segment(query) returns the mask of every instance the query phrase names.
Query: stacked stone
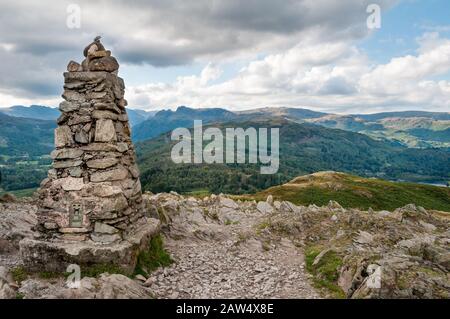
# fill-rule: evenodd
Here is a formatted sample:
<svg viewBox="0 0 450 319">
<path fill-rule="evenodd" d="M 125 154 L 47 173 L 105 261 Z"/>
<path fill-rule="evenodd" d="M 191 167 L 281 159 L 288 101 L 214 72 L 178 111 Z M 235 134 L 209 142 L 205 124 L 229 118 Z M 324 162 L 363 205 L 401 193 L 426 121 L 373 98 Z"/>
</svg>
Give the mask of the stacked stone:
<svg viewBox="0 0 450 319">
<path fill-rule="evenodd" d="M 143 221 L 143 204 L 138 168 L 136 164 L 134 148 L 130 136 L 130 128 L 125 107 L 127 103 L 124 97 L 124 80 L 117 76 L 119 66 L 115 58 L 96 41 L 85 50 L 87 56 L 81 65 L 72 61 L 68 64 L 68 72 L 64 73 L 65 80 L 63 97 L 65 101 L 60 104 L 61 115 L 58 120 L 58 126 L 55 131 L 55 149 L 51 154 L 53 161 L 53 168 L 49 171 L 48 178 L 43 181 L 39 193 L 39 230 L 45 238 L 82 241 L 89 240 L 102 243 L 110 243 L 119 241 Z"/>
</svg>

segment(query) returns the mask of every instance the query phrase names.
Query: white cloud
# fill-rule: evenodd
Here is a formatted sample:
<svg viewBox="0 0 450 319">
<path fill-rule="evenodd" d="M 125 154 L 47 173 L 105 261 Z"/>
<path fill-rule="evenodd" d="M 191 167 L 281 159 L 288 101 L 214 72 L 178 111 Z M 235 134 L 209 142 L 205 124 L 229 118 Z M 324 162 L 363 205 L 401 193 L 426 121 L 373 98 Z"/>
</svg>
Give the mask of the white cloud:
<svg viewBox="0 0 450 319">
<path fill-rule="evenodd" d="M 199 76 L 180 77 L 174 84 L 149 84 L 128 89 L 128 96 L 132 105 L 136 96 L 146 96 L 151 101 L 150 105 L 158 108 L 165 107 L 173 108 L 179 105 L 191 105 L 197 107 L 225 106 L 234 109 L 242 109 L 266 106 L 305 106 L 329 111 L 344 112 L 366 112 L 387 107 L 394 109 L 416 108 L 450 112 L 450 82 L 433 80 L 435 76 L 447 73 L 450 69 L 450 39 L 441 38 L 436 34 L 425 34 L 419 41 L 418 54 L 394 58 L 389 63 L 378 65 L 374 64 L 349 41 L 332 41 L 325 43 L 316 43 L 313 38 L 307 39 L 283 53 L 269 55 L 263 59 L 251 62 L 234 77 L 222 83 L 210 84 L 202 79 L 205 73 L 209 73 L 211 66 L 207 66 Z M 215 69 L 215 75 L 220 73 Z"/>
<path fill-rule="evenodd" d="M 262 0 L 200 0 L 193 2 L 174 0 L 130 1 L 120 0 L 95 2 L 86 0 L 77 1 L 82 11 L 81 30 L 66 28 L 66 9 L 71 0 L 53 1 L 23 1 L 1 2 L 0 8 L 0 107 L 15 104 L 44 104 L 57 105 L 62 88 L 62 74 L 69 59 L 81 60 L 82 49 L 96 34 L 101 34 L 106 45 L 124 66 L 150 64 L 156 66 L 189 65 L 193 63 L 206 65 L 199 74 L 179 77 L 172 83 L 148 83 L 127 88 L 127 96 L 130 106 L 156 109 L 186 105 L 197 107 L 224 107 L 239 109 L 268 106 L 301 106 L 328 111 L 347 112 L 364 112 L 377 110 L 414 108 L 446 111 L 450 109 L 450 83 L 441 77 L 450 71 L 450 39 L 443 38 L 436 32 L 428 32 L 418 39 L 418 48 L 416 54 L 397 57 L 385 64 L 377 65 L 356 47 L 357 41 L 366 37 L 369 32 L 366 26 L 366 8 L 370 0 L 333 1 L 329 0 L 290 0 L 284 1 Z M 250 61 L 235 75 L 230 74 L 225 66 L 243 60 Z M 377 1 L 383 12 L 399 1 L 394 0 Z M 225 72 L 226 80 L 220 78 Z"/>
<path fill-rule="evenodd" d="M 68 6 L 73 0 L 49 1 L 20 0 L 0 3 L 0 91 L 13 95 L 20 99 L 24 96 L 46 96 L 58 94 L 60 75 L 70 59 L 81 60 L 83 47 L 91 41 L 94 36 L 101 34 L 106 45 L 123 64 L 149 64 L 156 66 L 186 65 L 194 62 L 217 61 L 234 61 L 238 59 L 252 59 L 261 54 L 273 54 L 289 49 L 302 39 L 314 33 L 319 41 L 330 39 L 360 39 L 368 34 L 365 22 L 367 14 L 365 10 L 370 0 L 350 0 L 346 1 L 322 0 L 288 0 L 284 1 L 262 0 L 200 0 L 192 1 L 170 0 L 99 1 L 79 0 L 75 2 L 81 8 L 81 29 L 69 29 L 66 24 Z M 398 0 L 380 0 L 380 5 L 387 9 Z M 7 74 L 13 78 L 7 80 Z"/>
</svg>

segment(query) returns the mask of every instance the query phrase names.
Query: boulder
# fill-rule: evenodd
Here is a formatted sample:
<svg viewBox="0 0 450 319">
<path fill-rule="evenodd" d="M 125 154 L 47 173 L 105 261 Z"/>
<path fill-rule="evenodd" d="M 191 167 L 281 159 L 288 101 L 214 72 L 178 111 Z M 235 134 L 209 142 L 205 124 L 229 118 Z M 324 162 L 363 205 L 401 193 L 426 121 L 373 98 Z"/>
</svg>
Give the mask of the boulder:
<svg viewBox="0 0 450 319">
<path fill-rule="evenodd" d="M 82 160 L 68 160 L 64 161 L 57 161 L 53 162 L 52 167 L 55 169 L 59 169 L 73 167 L 78 167 L 83 164 Z"/>
<path fill-rule="evenodd" d="M 111 51 L 107 50 L 96 50 L 98 51 L 90 52 L 89 53 L 89 57 L 92 59 L 104 57 L 111 56 Z"/>
<path fill-rule="evenodd" d="M 220 206 L 232 209 L 238 209 L 239 207 L 236 203 L 236 202 L 231 199 L 226 197 L 220 196 L 219 198 L 219 202 Z"/>
<path fill-rule="evenodd" d="M 360 230 L 359 233 L 358 237 L 354 240 L 356 242 L 354 243 L 363 244 L 370 244 L 373 242 L 374 238 L 375 237 L 371 234 L 365 231 Z"/>
<path fill-rule="evenodd" d="M 78 167 L 71 167 L 68 171 L 70 176 L 75 177 L 81 177 L 82 175 L 83 169 L 82 171 L 81 167 L 77 166 Z"/>
<path fill-rule="evenodd" d="M 78 191 L 82 189 L 84 185 L 83 178 L 65 177 L 67 178 L 63 178 L 57 181 L 61 186 L 63 190 L 68 191 Z"/>
<path fill-rule="evenodd" d="M 75 134 L 75 140 L 77 143 L 84 144 L 88 144 L 89 142 L 89 136 L 87 132 L 86 134 L 86 131 L 82 129 L 82 130 L 77 131 Z"/>
<path fill-rule="evenodd" d="M 330 209 L 335 210 L 342 211 L 344 210 L 342 206 L 337 202 L 333 200 L 330 200 L 327 206 Z"/>
<path fill-rule="evenodd" d="M 118 152 L 123 153 L 129 150 L 129 147 L 127 143 L 121 142 L 122 143 L 117 143 L 117 150 Z M 133 175 L 134 177 L 134 174 Z"/>
<path fill-rule="evenodd" d="M 105 119 L 118 120 L 119 116 L 119 115 L 116 114 L 107 110 L 94 110 L 92 114 L 92 118 L 97 119 Z"/>
<path fill-rule="evenodd" d="M 72 133 L 69 126 L 64 125 L 55 129 L 55 146 L 58 148 L 64 147 L 73 144 L 73 140 Z"/>
<path fill-rule="evenodd" d="M 265 214 L 269 214 L 273 212 L 274 210 L 272 206 L 266 202 L 259 201 L 257 205 L 257 209 L 260 213 Z"/>
<path fill-rule="evenodd" d="M 60 160 L 65 159 L 75 159 L 81 157 L 84 153 L 84 151 L 80 149 L 76 148 L 66 148 L 64 149 L 55 150 L 51 153 L 51 157 L 54 159 Z"/>
<path fill-rule="evenodd" d="M 124 195 L 120 194 L 119 196 L 113 197 L 104 198 L 101 203 L 101 212 L 99 215 L 101 218 L 101 214 L 114 212 L 121 213 L 125 211 L 125 210 L 128 206 L 128 202 Z"/>
<path fill-rule="evenodd" d="M 116 133 L 113 121 L 109 119 L 101 119 L 96 121 L 95 137 L 95 141 L 98 142 L 109 142 L 116 141 L 117 139 Z"/>
<path fill-rule="evenodd" d="M 118 186 L 114 186 L 109 183 L 87 183 L 89 184 L 85 184 L 83 191 L 85 194 L 82 196 L 89 196 L 91 195 L 99 197 L 108 197 L 117 195 L 123 193 L 122 189 Z"/>
<path fill-rule="evenodd" d="M 79 115 L 71 117 L 67 123 L 69 126 L 73 126 L 75 125 L 88 123 L 92 121 L 92 119 L 89 115 L 85 115 L 81 116 L 82 115 Z"/>
<path fill-rule="evenodd" d="M 92 174 L 90 178 L 91 182 L 98 182 L 113 181 L 122 180 L 126 179 L 129 175 L 127 169 L 123 167 L 111 170 L 102 172 L 96 172 Z"/>
<path fill-rule="evenodd" d="M 90 71 L 100 71 L 113 72 L 118 70 L 119 69 L 119 65 L 117 61 L 114 57 L 110 56 L 107 56 L 91 60 L 88 67 Z"/>
<path fill-rule="evenodd" d="M 0 196 L 0 203 L 13 203 L 17 201 L 17 199 L 14 194 L 9 193 L 7 193 Z"/>
<path fill-rule="evenodd" d="M 128 104 L 127 100 L 122 98 L 122 99 L 119 100 L 117 104 L 121 109 L 125 109 L 125 108 Z"/>
<path fill-rule="evenodd" d="M 70 61 L 67 66 L 67 71 L 72 72 L 78 72 L 82 71 L 82 66 L 78 63 L 74 61 Z"/>
<path fill-rule="evenodd" d="M 65 100 L 69 102 L 73 102 L 79 104 L 86 102 L 86 97 L 82 94 L 73 90 L 65 89 L 63 94 L 62 95 L 62 96 Z"/>
<path fill-rule="evenodd" d="M 7 271 L 5 267 L 1 266 L 0 267 L 0 299 L 15 299 L 16 297 L 16 293 L 15 289 L 10 286 L 14 284 L 11 274 Z"/>
<path fill-rule="evenodd" d="M 119 235 L 121 234 L 102 234 L 92 233 L 91 236 L 92 241 L 101 243 L 105 244 L 109 244 L 120 241 L 123 238 Z"/>
<path fill-rule="evenodd" d="M 66 101 L 64 101 L 60 103 L 59 108 L 61 112 L 72 112 L 77 110 L 81 107 L 80 106 L 79 104 L 73 103 Z"/>
<path fill-rule="evenodd" d="M 105 169 L 114 166 L 118 163 L 118 159 L 116 158 L 102 158 L 104 159 L 91 160 L 86 162 L 87 167 L 97 169 Z"/>
<path fill-rule="evenodd" d="M 31 239 L 31 236 L 25 238 L 20 241 L 20 253 L 25 267 L 31 271 L 41 272 L 42 271 L 65 272 L 68 265 L 73 264 L 77 264 L 81 267 L 88 266 L 97 263 L 105 263 L 119 266 L 127 274 L 132 274 L 135 268 L 139 251 L 147 248 L 151 239 L 160 231 L 160 222 L 154 219 L 148 218 L 143 225 L 136 225 L 136 229 L 133 233 L 125 234 L 122 241 L 109 245 L 99 245 L 90 241 L 77 242 L 71 241 L 48 241 Z M 101 240 L 100 236 L 95 238 Z"/>
<path fill-rule="evenodd" d="M 24 281 L 19 291 L 26 299 L 115 299 L 151 299 L 151 293 L 145 287 L 131 279 L 121 274 L 112 274 L 104 273 L 97 278 L 85 277 L 81 279 L 78 288 L 69 288 L 66 281 L 44 281 L 36 279 L 29 279 Z"/>
<path fill-rule="evenodd" d="M 111 226 L 100 222 L 96 222 L 95 225 L 94 229 L 95 233 L 106 234 L 115 234 L 119 232 L 119 230 Z"/>
<path fill-rule="evenodd" d="M 112 152 L 117 151 L 118 147 L 117 146 L 113 144 L 103 143 L 89 143 L 91 144 L 81 147 L 82 150 L 89 152 Z"/>
<path fill-rule="evenodd" d="M 121 111 L 115 104 L 111 103 L 108 103 L 100 102 L 93 105 L 96 110 L 106 110 L 111 111 L 120 115 Z"/>
</svg>

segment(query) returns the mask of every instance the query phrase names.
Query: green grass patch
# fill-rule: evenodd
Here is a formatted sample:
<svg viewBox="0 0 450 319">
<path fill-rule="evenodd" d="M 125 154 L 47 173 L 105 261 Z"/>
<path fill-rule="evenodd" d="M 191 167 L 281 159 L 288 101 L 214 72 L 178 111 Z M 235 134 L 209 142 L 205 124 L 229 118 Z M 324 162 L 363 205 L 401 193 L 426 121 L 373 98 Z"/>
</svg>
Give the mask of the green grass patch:
<svg viewBox="0 0 450 319">
<path fill-rule="evenodd" d="M 198 189 L 187 192 L 183 192 L 182 195 L 187 196 L 191 196 L 197 198 L 201 198 L 201 199 L 210 195 L 211 195 L 211 192 L 207 189 Z"/>
<path fill-rule="evenodd" d="M 29 273 L 27 271 L 24 267 L 18 266 L 20 267 L 13 268 L 11 271 L 12 276 L 15 281 L 19 284 L 23 281 L 25 280 L 29 277 Z"/>
<path fill-rule="evenodd" d="M 342 265 L 342 259 L 336 252 L 331 250 L 325 254 L 317 265 L 313 265 L 315 259 L 323 249 L 323 248 L 317 246 L 306 249 L 305 258 L 307 271 L 314 275 L 313 279 L 314 285 L 318 288 L 325 288 L 335 298 L 346 298 L 345 294 L 342 290 L 337 284 L 337 282 L 339 275 L 339 271 Z"/>
<path fill-rule="evenodd" d="M 239 223 L 239 221 L 234 221 L 227 219 L 224 224 L 227 225 L 238 225 Z"/>
<path fill-rule="evenodd" d="M 48 271 L 38 272 L 38 276 L 43 279 L 53 279 L 58 278 L 65 277 L 69 274 L 65 273 L 57 272 Z"/>
<path fill-rule="evenodd" d="M 286 200 L 298 205 L 306 205 L 315 204 L 320 206 L 328 204 L 329 200 L 334 200 L 340 203 L 343 207 L 350 208 L 356 208 L 366 210 L 370 207 L 376 210 L 393 210 L 411 203 L 430 209 L 450 212 L 450 188 L 428 185 L 400 182 L 394 182 L 378 179 L 369 179 L 345 174 L 341 174 L 338 178 L 326 178 L 321 179 L 317 178 L 312 181 L 301 181 L 297 185 L 287 184 L 270 188 L 254 195 L 243 195 L 249 199 L 264 200 L 271 194 L 277 200 Z"/>
<path fill-rule="evenodd" d="M 148 249 L 143 251 L 139 254 L 136 267 L 133 275 L 138 275 L 138 274 L 146 276 L 153 271 L 160 267 L 166 267 L 172 264 L 173 260 L 164 248 L 163 244 L 163 240 L 160 234 L 151 239 Z"/>
<path fill-rule="evenodd" d="M 23 293 L 17 292 L 16 295 L 16 297 L 14 298 L 19 299 L 24 299 L 25 295 Z"/>
<path fill-rule="evenodd" d="M 4 195 L 4 194 L 8 193 L 12 194 L 18 198 L 29 197 L 31 197 L 37 189 L 38 188 L 27 188 L 29 189 L 24 189 L 11 191 L 5 192 L 7 191 L 0 191 L 0 196 Z"/>
<path fill-rule="evenodd" d="M 89 266 L 81 267 L 81 277 L 92 277 L 97 278 L 103 273 L 115 274 L 119 274 L 126 275 L 126 271 L 120 267 L 116 265 L 112 264 L 96 264 Z"/>
<path fill-rule="evenodd" d="M 256 234 L 259 235 L 260 235 L 262 231 L 270 227 L 271 225 L 269 220 L 265 220 L 267 221 L 264 221 L 254 226 L 256 230 Z"/>
</svg>

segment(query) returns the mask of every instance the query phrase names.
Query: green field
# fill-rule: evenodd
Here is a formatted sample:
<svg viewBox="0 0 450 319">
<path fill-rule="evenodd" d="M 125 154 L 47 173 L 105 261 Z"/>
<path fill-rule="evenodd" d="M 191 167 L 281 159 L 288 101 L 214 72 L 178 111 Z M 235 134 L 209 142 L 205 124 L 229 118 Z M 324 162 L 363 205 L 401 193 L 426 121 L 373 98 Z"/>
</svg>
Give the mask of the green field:
<svg viewBox="0 0 450 319">
<path fill-rule="evenodd" d="M 31 197 L 36 190 L 36 188 L 28 188 L 30 189 L 26 189 L 11 191 L 7 192 L 3 191 L 0 191 L 0 196 L 4 195 L 5 193 L 9 193 L 14 195 L 15 196 L 19 198 L 26 197 Z"/>
<path fill-rule="evenodd" d="M 275 200 L 287 200 L 299 205 L 304 205 L 315 204 L 319 206 L 325 205 L 331 200 L 335 200 L 344 207 L 349 208 L 357 208 L 366 210 L 370 207 L 377 210 L 393 210 L 411 203 L 421 206 L 425 208 L 450 212 L 450 188 L 411 183 L 393 182 L 379 179 L 363 178 L 342 173 L 328 172 L 322 172 L 314 174 L 299 177 L 284 185 L 272 187 L 266 190 L 257 193 L 253 195 L 235 196 L 239 198 L 248 199 L 265 200 L 269 194 L 273 195 Z"/>
</svg>

